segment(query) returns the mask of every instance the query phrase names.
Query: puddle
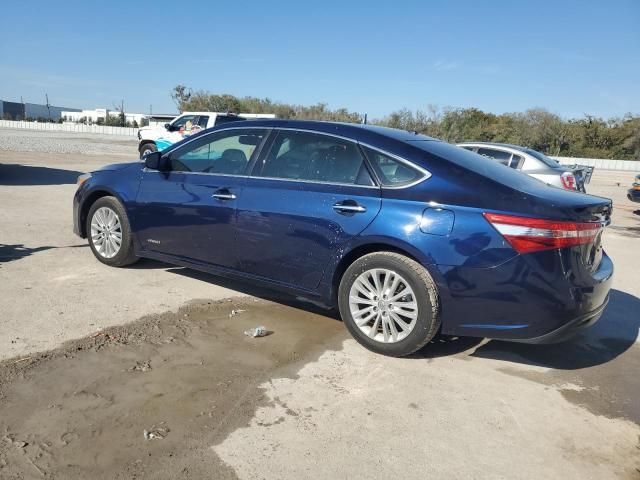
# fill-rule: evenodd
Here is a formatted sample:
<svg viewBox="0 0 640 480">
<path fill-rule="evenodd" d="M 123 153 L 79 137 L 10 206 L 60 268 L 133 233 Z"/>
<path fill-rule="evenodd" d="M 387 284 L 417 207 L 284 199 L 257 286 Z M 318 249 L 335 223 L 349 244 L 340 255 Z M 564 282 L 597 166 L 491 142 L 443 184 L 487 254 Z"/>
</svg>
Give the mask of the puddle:
<svg viewBox="0 0 640 480">
<path fill-rule="evenodd" d="M 341 348 L 342 341 L 347 335 L 342 323 L 332 318 L 269 302 L 248 299 L 191 305 L 173 313 L 149 317 L 125 326 L 106 329 L 84 339 L 68 343 L 54 351 L 0 362 L 0 478 L 7 478 L 187 478 L 236 478 L 234 471 L 223 463 L 208 446 L 222 441 L 229 432 L 248 423 L 257 408 L 270 402 L 258 386 L 274 376 L 295 375 L 295 370 L 286 367 L 312 361 L 328 350 Z M 248 338 L 243 331 L 264 324 L 273 334 L 260 338 Z"/>
</svg>

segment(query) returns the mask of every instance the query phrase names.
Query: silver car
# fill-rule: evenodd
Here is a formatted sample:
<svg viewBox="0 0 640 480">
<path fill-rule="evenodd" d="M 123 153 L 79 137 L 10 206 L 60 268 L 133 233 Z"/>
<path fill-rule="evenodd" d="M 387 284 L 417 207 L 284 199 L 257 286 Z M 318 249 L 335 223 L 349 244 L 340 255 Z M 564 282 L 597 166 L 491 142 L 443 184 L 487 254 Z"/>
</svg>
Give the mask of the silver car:
<svg viewBox="0 0 640 480">
<path fill-rule="evenodd" d="M 456 145 L 495 160 L 507 166 L 521 171 L 550 185 L 570 190 L 579 190 L 584 191 L 584 186 L 579 184 L 573 172 L 568 168 L 564 167 L 554 160 L 535 150 L 517 145 L 482 142 L 467 142 Z"/>
</svg>

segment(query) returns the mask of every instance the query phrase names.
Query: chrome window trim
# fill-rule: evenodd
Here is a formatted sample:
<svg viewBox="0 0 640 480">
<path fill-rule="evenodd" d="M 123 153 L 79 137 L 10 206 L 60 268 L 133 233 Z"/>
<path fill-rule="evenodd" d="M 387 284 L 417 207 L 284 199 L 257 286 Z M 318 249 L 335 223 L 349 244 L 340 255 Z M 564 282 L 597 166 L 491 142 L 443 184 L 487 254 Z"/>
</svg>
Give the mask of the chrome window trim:
<svg viewBox="0 0 640 480">
<path fill-rule="evenodd" d="M 195 140 L 221 132 L 236 130 L 245 130 L 249 129 L 270 131 L 277 130 L 302 132 L 328 136 L 336 138 L 369 148 L 394 159 L 420 172 L 422 176 L 410 183 L 397 186 L 374 185 L 376 186 L 361 185 L 350 183 L 326 182 L 320 182 L 312 180 L 305 180 L 289 179 L 273 177 L 263 177 L 255 175 L 246 175 L 220 174 L 204 172 L 198 172 L 168 171 L 171 172 L 200 175 L 228 176 L 229 177 L 266 179 L 271 180 L 314 184 L 321 185 L 331 185 L 377 189 L 397 190 L 412 187 L 428 179 L 433 175 L 425 168 L 419 166 L 412 162 L 375 146 L 336 134 L 314 130 L 289 127 L 265 126 L 231 126 L 229 127 L 220 129 L 194 139 L 190 139 L 178 147 L 181 148 Z M 173 150 L 169 149 L 165 154 L 171 154 Z M 155 170 L 149 170 L 145 167 L 142 171 L 157 171 Z"/>
<path fill-rule="evenodd" d="M 249 175 L 243 175 L 229 174 L 206 172 L 197 172 L 187 171 L 173 170 L 165 171 L 155 170 L 149 169 L 145 166 L 141 172 L 155 172 L 169 174 L 173 173 L 178 174 L 200 175 L 207 176 L 220 176 L 240 178 L 249 178 Z"/>
<path fill-rule="evenodd" d="M 273 127 L 274 130 L 301 131 L 302 132 L 330 136 L 366 147 L 388 156 L 420 172 L 423 176 L 416 180 L 410 183 L 397 186 L 387 186 L 383 185 L 371 186 L 364 186 L 367 188 L 378 188 L 394 190 L 406 188 L 416 185 L 426 180 L 432 176 L 431 172 L 417 165 L 410 161 L 384 150 L 356 140 L 336 134 L 312 130 L 306 129 L 302 129 L 291 127 Z M 353 186 L 364 187 L 361 185 L 330 182 L 319 182 L 311 180 L 304 180 L 304 182 L 323 184 L 327 184 Z M 257 178 L 267 178 L 275 180 L 289 180 L 269 177 L 254 177 Z M 303 181 L 301 180 L 293 180 L 296 181 Z"/>
<path fill-rule="evenodd" d="M 289 182 L 302 183 L 306 183 L 318 185 L 331 185 L 348 187 L 352 187 L 374 189 L 379 190 L 381 187 L 377 185 L 372 186 L 368 185 L 362 185 L 351 183 L 327 182 L 320 182 L 313 180 L 294 179 L 290 179 L 274 177 L 250 176 L 247 178 Z"/>
<path fill-rule="evenodd" d="M 331 185 L 353 187 L 361 187 L 373 189 L 380 189 L 381 185 L 376 185 L 372 186 L 368 185 L 361 185 L 353 183 L 329 182 L 321 182 L 314 180 L 294 179 L 290 179 L 275 177 L 266 177 L 254 175 L 249 178 L 257 178 L 280 181 L 284 181 L 313 184 L 322 185 Z M 280 131 L 288 131 L 301 132 L 327 136 L 337 138 L 354 144 L 358 146 L 360 142 L 349 138 L 335 134 L 306 129 L 302 129 L 290 127 L 273 127 L 273 130 Z M 366 165 L 367 158 L 362 154 L 363 163 Z M 376 179 L 372 177 L 374 184 Z M 264 158 L 262 164 L 264 167 Z"/>
<path fill-rule="evenodd" d="M 409 183 L 396 186 L 391 186 L 381 185 L 380 187 L 384 189 L 395 190 L 409 188 L 418 184 L 428 179 L 432 176 L 431 172 L 430 172 L 424 168 L 419 166 L 414 163 L 399 156 L 388 152 L 382 149 L 370 145 L 365 143 L 359 142 L 359 144 L 365 147 L 369 148 L 378 152 L 384 155 L 388 156 L 401 163 L 405 164 L 421 173 L 423 176 Z"/>
</svg>

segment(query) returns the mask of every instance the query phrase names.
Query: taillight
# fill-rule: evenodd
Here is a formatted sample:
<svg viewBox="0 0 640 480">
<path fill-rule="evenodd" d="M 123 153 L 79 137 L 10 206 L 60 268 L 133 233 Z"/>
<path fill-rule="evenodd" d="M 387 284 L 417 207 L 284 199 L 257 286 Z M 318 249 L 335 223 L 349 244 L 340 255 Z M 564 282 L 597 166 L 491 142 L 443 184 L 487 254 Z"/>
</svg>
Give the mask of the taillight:
<svg viewBox="0 0 640 480">
<path fill-rule="evenodd" d="M 570 172 L 564 172 L 561 176 L 561 180 L 562 184 L 565 189 L 574 190 L 576 190 L 576 180 L 574 175 Z"/>
<path fill-rule="evenodd" d="M 524 253 L 569 247 L 591 243 L 602 227 L 602 223 L 580 223 L 549 220 L 498 214 L 484 213 L 483 215 L 514 249 L 520 253 Z"/>
</svg>

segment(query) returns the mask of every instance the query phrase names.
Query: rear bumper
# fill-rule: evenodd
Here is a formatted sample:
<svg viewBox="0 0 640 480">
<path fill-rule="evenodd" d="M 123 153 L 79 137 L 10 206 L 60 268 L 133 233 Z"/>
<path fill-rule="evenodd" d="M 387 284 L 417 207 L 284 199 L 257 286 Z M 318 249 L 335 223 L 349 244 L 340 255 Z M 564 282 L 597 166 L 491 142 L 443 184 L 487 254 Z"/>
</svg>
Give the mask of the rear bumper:
<svg viewBox="0 0 640 480">
<path fill-rule="evenodd" d="M 608 294 L 605 301 L 600 307 L 593 311 L 575 318 L 562 326 L 546 334 L 537 337 L 525 339 L 516 339 L 510 340 L 515 342 L 531 344 L 546 344 L 559 343 L 569 339 L 581 331 L 595 324 L 600 318 L 609 301 Z"/>
<path fill-rule="evenodd" d="M 449 335 L 471 336 L 530 343 L 546 343 L 560 341 L 577 330 L 588 326 L 597 321 L 608 300 L 614 269 L 610 258 L 604 252 L 596 272 L 590 272 L 580 267 L 575 255 L 567 249 L 518 256 L 498 266 L 491 268 L 439 267 L 437 282 L 440 291 L 441 305 L 442 333 Z"/>
</svg>

